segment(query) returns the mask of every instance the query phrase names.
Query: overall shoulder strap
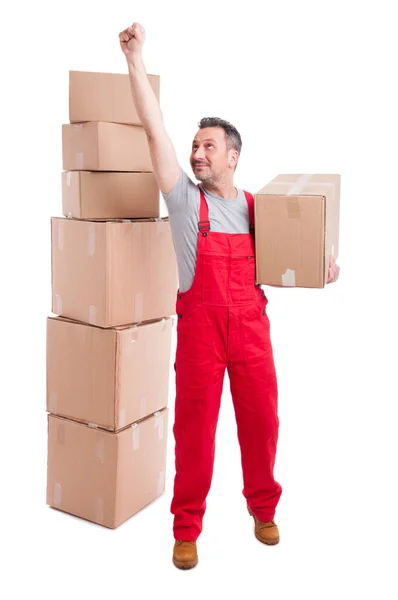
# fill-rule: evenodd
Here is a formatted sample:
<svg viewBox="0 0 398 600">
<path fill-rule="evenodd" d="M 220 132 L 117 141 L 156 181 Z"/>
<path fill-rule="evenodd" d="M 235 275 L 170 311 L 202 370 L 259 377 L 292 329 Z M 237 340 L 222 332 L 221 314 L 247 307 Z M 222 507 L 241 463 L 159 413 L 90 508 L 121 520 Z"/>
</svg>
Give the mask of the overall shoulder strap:
<svg viewBox="0 0 398 600">
<path fill-rule="evenodd" d="M 202 190 L 197 183 L 199 189 L 200 195 L 200 203 L 199 218 L 198 229 L 201 234 L 205 237 L 210 230 L 210 223 L 208 217 L 208 206 L 204 194 Z"/>
<path fill-rule="evenodd" d="M 250 225 L 250 230 L 253 235 L 254 235 L 254 199 L 253 195 L 246 191 L 244 191 L 246 199 L 248 206 L 249 221 Z"/>
</svg>

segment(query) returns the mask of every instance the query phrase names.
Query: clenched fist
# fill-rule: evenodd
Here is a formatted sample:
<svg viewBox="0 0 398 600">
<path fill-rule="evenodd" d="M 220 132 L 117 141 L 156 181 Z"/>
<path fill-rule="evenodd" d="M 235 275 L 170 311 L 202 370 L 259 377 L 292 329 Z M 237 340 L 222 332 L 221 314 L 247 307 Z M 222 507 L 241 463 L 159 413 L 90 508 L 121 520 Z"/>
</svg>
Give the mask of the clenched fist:
<svg viewBox="0 0 398 600">
<path fill-rule="evenodd" d="M 133 25 L 129 27 L 120 33 L 119 32 L 119 37 L 120 43 L 122 50 L 125 55 L 127 60 L 134 55 L 142 52 L 142 47 L 144 43 L 145 39 L 145 31 L 142 25 L 138 23 L 133 23 Z"/>
</svg>

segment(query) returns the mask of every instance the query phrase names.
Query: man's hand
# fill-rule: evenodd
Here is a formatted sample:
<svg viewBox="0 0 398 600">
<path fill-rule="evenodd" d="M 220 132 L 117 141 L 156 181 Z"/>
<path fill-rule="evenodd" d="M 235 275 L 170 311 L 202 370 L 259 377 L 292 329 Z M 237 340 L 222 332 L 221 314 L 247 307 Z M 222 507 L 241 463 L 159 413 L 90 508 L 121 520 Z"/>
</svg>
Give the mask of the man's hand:
<svg viewBox="0 0 398 600">
<path fill-rule="evenodd" d="M 142 25 L 138 23 L 133 23 L 133 25 L 129 27 L 120 33 L 119 34 L 120 45 L 122 50 L 126 57 L 128 62 L 134 55 L 141 54 L 143 45 L 145 40 L 145 31 Z"/>
<path fill-rule="evenodd" d="M 328 271 L 328 278 L 327 283 L 331 283 L 335 282 L 338 278 L 339 276 L 340 268 L 335 261 L 334 257 L 330 257 L 330 259 Z"/>
</svg>

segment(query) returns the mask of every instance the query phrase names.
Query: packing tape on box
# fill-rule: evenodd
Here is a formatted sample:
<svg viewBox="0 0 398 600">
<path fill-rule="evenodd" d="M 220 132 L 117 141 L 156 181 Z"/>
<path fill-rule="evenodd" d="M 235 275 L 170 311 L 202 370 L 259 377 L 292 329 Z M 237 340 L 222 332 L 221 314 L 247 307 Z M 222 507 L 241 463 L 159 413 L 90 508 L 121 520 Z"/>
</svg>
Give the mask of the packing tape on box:
<svg viewBox="0 0 398 600">
<path fill-rule="evenodd" d="M 77 170 L 83 170 L 84 168 L 84 154 L 81 152 L 77 152 L 79 153 L 75 153 L 75 158 L 76 166 Z"/>
<path fill-rule="evenodd" d="M 131 219 L 120 219 L 116 221 L 119 222 L 124 223 L 128 223 L 130 224 L 129 235 L 133 234 L 135 230 L 139 225 L 141 223 L 137 223 L 135 220 Z"/>
<path fill-rule="evenodd" d="M 286 181 L 273 181 L 268 184 L 274 186 L 280 185 L 283 186 L 291 186 L 285 194 L 289 196 L 294 195 L 300 195 L 303 191 L 303 187 L 316 187 L 323 186 L 331 189 L 334 196 L 335 186 L 335 182 L 330 182 L 310 181 L 313 175 L 302 175 L 296 182 Z"/>
<path fill-rule="evenodd" d="M 146 416 L 147 414 L 147 401 L 145 397 L 142 397 L 140 400 L 140 418 L 142 418 Z"/>
<path fill-rule="evenodd" d="M 72 174 L 71 171 L 67 171 L 66 174 L 66 184 L 69 188 L 70 187 Z"/>
<path fill-rule="evenodd" d="M 131 341 L 132 343 L 137 341 L 138 337 L 138 334 L 139 330 L 137 325 L 133 325 L 130 329 L 131 333 Z"/>
<path fill-rule="evenodd" d="M 166 224 L 163 220 L 162 218 L 155 218 L 156 224 L 156 233 L 159 234 L 165 231 Z"/>
<path fill-rule="evenodd" d="M 59 482 L 55 482 L 54 484 L 53 495 L 53 505 L 56 507 L 60 507 L 62 502 L 62 486 Z"/>
<path fill-rule="evenodd" d="M 59 315 L 62 315 L 62 298 L 60 295 L 56 294 L 55 297 L 55 313 Z"/>
<path fill-rule="evenodd" d="M 270 185 L 284 185 L 282 186 L 290 185 L 290 187 L 286 193 L 286 205 L 287 213 L 289 218 L 300 218 L 301 215 L 300 198 L 293 198 L 290 196 L 297 196 L 307 194 L 303 190 L 304 187 L 326 187 L 331 188 L 331 197 L 334 198 L 335 190 L 335 184 L 332 182 L 324 182 L 310 181 L 313 175 L 302 175 L 296 182 L 280 181 L 270 183 Z M 318 191 L 318 195 L 322 193 Z"/>
<path fill-rule="evenodd" d="M 299 195 L 304 185 L 308 185 L 312 175 L 305 174 L 307 175 L 301 175 L 296 182 L 286 181 L 273 181 L 268 184 L 271 185 L 291 186 L 286 193 L 286 195 Z"/>
<path fill-rule="evenodd" d="M 58 240 L 58 249 L 62 251 L 64 247 L 64 224 L 62 220 L 58 220 L 58 236 L 57 234 Z"/>
<path fill-rule="evenodd" d="M 104 521 L 104 501 L 102 497 L 99 496 L 95 498 L 94 502 L 95 518 L 96 522 L 102 525 Z"/>
<path fill-rule="evenodd" d="M 120 409 L 119 416 L 119 427 L 124 427 L 126 424 L 126 410 L 124 407 Z"/>
<path fill-rule="evenodd" d="M 105 444 L 103 435 L 105 434 L 98 433 L 96 436 L 95 445 L 95 457 L 99 462 L 103 464 L 105 461 Z"/>
<path fill-rule="evenodd" d="M 159 496 L 163 494 L 165 487 L 165 471 L 163 470 L 162 469 L 159 473 L 158 477 L 157 488 L 157 495 Z"/>
<path fill-rule="evenodd" d="M 158 430 L 158 437 L 159 439 L 163 439 L 163 428 L 164 430 L 163 424 L 164 426 L 163 419 L 163 414 L 158 411 L 154 413 L 155 422 L 155 426 Z"/>
<path fill-rule="evenodd" d="M 89 256 L 94 256 L 95 252 L 95 224 L 91 224 L 89 225 L 88 238 L 88 252 Z"/>
<path fill-rule="evenodd" d="M 297 197 L 293 197 L 287 196 L 286 201 L 286 206 L 289 219 L 290 218 L 300 218 L 301 214 L 301 212 L 300 199 Z"/>
<path fill-rule="evenodd" d="M 292 183 L 290 190 L 287 193 L 287 195 L 296 195 L 300 193 L 300 191 L 305 184 L 311 179 L 312 175 L 304 174 L 306 175 L 301 175 L 297 181 Z"/>
<path fill-rule="evenodd" d="M 49 396 L 49 412 L 54 414 L 56 413 L 57 405 L 57 393 L 55 392 L 51 392 Z"/>
<path fill-rule="evenodd" d="M 89 307 L 88 316 L 88 322 L 93 325 L 97 324 L 96 323 L 96 308 L 94 305 L 90 305 Z"/>
<path fill-rule="evenodd" d="M 144 292 L 140 292 L 135 294 L 135 306 L 134 321 L 136 322 L 140 322 L 143 320 L 144 306 Z"/>
<path fill-rule="evenodd" d="M 282 286 L 293 287 L 295 287 L 295 270 L 290 269 L 288 268 L 282 276 Z"/>
<path fill-rule="evenodd" d="M 132 433 L 133 451 L 140 449 L 139 448 L 139 427 L 137 423 L 134 423 L 131 425 L 132 429 Z"/>
</svg>

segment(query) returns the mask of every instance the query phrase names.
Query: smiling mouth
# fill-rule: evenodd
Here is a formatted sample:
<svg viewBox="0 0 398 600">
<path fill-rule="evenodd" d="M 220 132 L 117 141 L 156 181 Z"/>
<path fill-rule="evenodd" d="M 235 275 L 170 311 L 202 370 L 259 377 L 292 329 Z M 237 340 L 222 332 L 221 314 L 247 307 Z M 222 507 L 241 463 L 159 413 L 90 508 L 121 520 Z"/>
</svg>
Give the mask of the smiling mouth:
<svg viewBox="0 0 398 600">
<path fill-rule="evenodd" d="M 199 164 L 195 164 L 194 167 L 197 168 L 203 168 L 208 166 L 209 165 Z"/>
</svg>

